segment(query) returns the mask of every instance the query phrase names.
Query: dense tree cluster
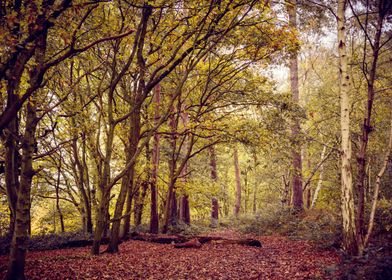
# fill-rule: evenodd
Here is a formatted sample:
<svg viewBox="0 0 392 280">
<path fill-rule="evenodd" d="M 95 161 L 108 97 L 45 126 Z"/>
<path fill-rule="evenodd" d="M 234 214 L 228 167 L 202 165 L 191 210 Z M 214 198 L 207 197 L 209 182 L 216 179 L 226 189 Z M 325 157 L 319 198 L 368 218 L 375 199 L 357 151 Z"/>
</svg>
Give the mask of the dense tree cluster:
<svg viewBox="0 0 392 280">
<path fill-rule="evenodd" d="M 368 1 L 301 1 L 213 0 L 209 1 L 177 0 L 162 1 L 122 0 L 107 1 L 93 0 L 12 0 L 0 2 L 0 131 L 1 135 L 0 154 L 1 171 L 0 180 L 0 234 L 12 238 L 7 279 L 23 279 L 27 244 L 30 235 L 82 230 L 93 235 L 92 255 L 99 254 L 103 238 L 109 238 L 107 252 L 116 253 L 121 239 L 145 226 L 150 233 L 168 232 L 177 227 L 190 225 L 192 220 L 207 220 L 210 227 L 217 227 L 222 216 L 236 218 L 242 215 L 255 215 L 264 207 L 290 208 L 295 216 L 307 209 L 318 208 L 341 214 L 343 247 L 350 254 L 362 254 L 372 232 L 380 193 L 385 205 L 391 205 L 392 193 L 383 187 L 391 181 L 392 167 L 390 157 L 392 142 L 391 119 L 391 2 L 386 0 Z M 290 77 L 276 81 L 273 77 L 282 73 Z"/>
</svg>

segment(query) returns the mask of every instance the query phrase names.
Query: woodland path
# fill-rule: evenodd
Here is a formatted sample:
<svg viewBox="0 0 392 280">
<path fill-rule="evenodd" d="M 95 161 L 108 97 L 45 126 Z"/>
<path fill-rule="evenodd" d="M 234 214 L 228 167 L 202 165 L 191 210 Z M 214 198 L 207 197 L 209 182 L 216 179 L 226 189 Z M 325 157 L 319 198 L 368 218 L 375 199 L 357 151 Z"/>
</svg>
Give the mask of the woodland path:
<svg viewBox="0 0 392 280">
<path fill-rule="evenodd" d="M 120 245 L 120 254 L 103 254 L 99 256 L 89 256 L 89 247 L 35 252 L 28 253 L 27 257 L 26 276 L 30 279 L 165 279 L 303 279 L 332 279 L 336 278 L 329 271 L 334 269 L 339 262 L 339 255 L 332 251 L 320 251 L 306 241 L 295 241 L 279 236 L 262 236 L 256 238 L 262 242 L 262 248 L 252 247 L 233 244 L 222 244 L 206 243 L 200 248 L 176 249 L 172 244 L 159 244 L 140 241 L 126 241 Z M 251 237 L 237 234 L 233 231 L 228 230 L 223 232 L 211 233 L 210 235 L 226 237 L 226 238 Z M 7 260 L 7 256 L 0 256 L 0 280 L 4 276 Z"/>
</svg>

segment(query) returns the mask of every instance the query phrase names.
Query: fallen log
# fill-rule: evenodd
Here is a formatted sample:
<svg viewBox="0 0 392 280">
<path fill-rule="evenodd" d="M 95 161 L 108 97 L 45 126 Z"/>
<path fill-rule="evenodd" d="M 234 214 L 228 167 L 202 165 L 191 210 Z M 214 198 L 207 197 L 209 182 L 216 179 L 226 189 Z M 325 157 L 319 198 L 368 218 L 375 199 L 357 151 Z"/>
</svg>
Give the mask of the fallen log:
<svg viewBox="0 0 392 280">
<path fill-rule="evenodd" d="M 134 240 L 150 242 L 155 243 L 163 244 L 182 243 L 188 241 L 189 239 L 182 236 L 159 235 L 152 234 L 134 234 L 130 236 L 130 239 Z"/>
<path fill-rule="evenodd" d="M 93 240 L 91 239 L 79 239 L 77 240 L 72 240 L 62 243 L 57 247 L 62 248 L 72 248 L 81 247 L 90 246 L 93 244 Z M 100 244 L 103 245 L 109 244 L 110 239 L 108 237 L 104 237 L 103 239 L 102 237 Z M 122 243 L 122 241 L 119 242 Z"/>
<path fill-rule="evenodd" d="M 248 246 L 257 247 L 262 247 L 262 245 L 260 241 L 259 240 L 251 239 L 224 239 L 220 240 L 212 241 L 216 244 L 236 244 Z"/>
<path fill-rule="evenodd" d="M 173 246 L 176 248 L 200 248 L 202 245 L 197 238 L 195 238 L 188 241 L 182 243 L 178 243 Z"/>
<path fill-rule="evenodd" d="M 247 246 L 258 247 L 262 247 L 261 242 L 255 239 L 227 239 L 222 237 L 212 236 L 195 236 L 173 235 L 169 235 L 147 234 L 134 234 L 130 236 L 130 239 L 155 243 L 166 244 L 175 244 L 175 248 L 189 248 L 196 247 L 195 244 L 200 243 L 200 245 L 210 242 L 217 244 L 237 244 Z M 197 243 L 194 241 L 197 240 Z"/>
</svg>

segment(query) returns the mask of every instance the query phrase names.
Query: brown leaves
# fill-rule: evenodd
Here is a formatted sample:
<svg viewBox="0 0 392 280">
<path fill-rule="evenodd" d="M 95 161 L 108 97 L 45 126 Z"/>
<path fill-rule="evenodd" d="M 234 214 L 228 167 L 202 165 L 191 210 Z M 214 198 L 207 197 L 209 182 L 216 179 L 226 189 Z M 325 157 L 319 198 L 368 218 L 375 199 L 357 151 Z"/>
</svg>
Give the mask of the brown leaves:
<svg viewBox="0 0 392 280">
<path fill-rule="evenodd" d="M 30 279 L 316 279 L 329 279 L 325 272 L 325 267 L 337 264 L 340 259 L 336 253 L 329 251 L 316 251 L 307 241 L 293 241 L 283 237 L 276 236 L 258 237 L 263 244 L 263 248 L 248 247 L 235 244 L 217 244 L 207 243 L 199 248 L 189 248 L 182 250 L 175 249 L 172 244 L 160 244 L 138 241 L 127 241 L 120 245 L 120 254 L 105 254 L 95 257 L 90 256 L 88 247 L 83 248 L 36 252 L 29 253 L 27 257 L 26 276 Z M 4 276 L 6 265 L 6 257 L 2 256 L 0 260 L 0 279 Z M 233 232 L 220 233 L 226 238 L 245 238 Z"/>
</svg>

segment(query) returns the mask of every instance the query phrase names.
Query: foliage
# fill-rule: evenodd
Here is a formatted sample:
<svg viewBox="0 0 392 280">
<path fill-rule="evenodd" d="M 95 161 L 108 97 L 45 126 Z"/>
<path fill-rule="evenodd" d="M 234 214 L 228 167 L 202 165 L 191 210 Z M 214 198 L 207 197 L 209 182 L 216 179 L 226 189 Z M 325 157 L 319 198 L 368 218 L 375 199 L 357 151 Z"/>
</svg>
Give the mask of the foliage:
<svg viewBox="0 0 392 280">
<path fill-rule="evenodd" d="M 283 279 L 290 275 L 290 279 L 298 280 L 308 278 L 327 279 L 333 276 L 325 271 L 325 267 L 336 265 L 339 260 L 339 256 L 335 252 L 315 250 L 307 241 L 295 241 L 280 237 L 261 237 L 260 240 L 263 247 L 259 248 L 232 244 L 216 244 L 206 243 L 201 248 L 177 249 L 171 244 L 158 244 L 139 241 L 126 241 L 120 245 L 120 252 L 116 254 L 103 254 L 99 256 L 90 256 L 87 248 L 66 249 L 40 252 L 31 252 L 28 257 L 26 275 L 30 279 L 74 279 L 78 278 L 85 279 L 213 279 L 227 278 L 234 279 L 244 278 L 249 279 L 256 278 Z M 216 232 L 215 235 L 231 238 L 238 238 L 238 234 L 232 231 Z M 4 273 L 4 256 L 0 256 L 0 278 Z"/>
<path fill-rule="evenodd" d="M 292 214 L 290 208 L 284 208 L 274 205 L 270 205 L 260 210 L 254 215 L 244 215 L 240 216 L 236 219 L 232 217 L 226 219 L 220 222 L 221 227 L 235 228 L 246 234 L 269 235 L 279 235 L 286 236 L 295 240 L 306 240 L 310 241 L 317 247 L 327 249 L 340 247 L 340 219 L 330 211 L 315 209 L 307 211 L 301 215 L 297 216 Z"/>
</svg>

